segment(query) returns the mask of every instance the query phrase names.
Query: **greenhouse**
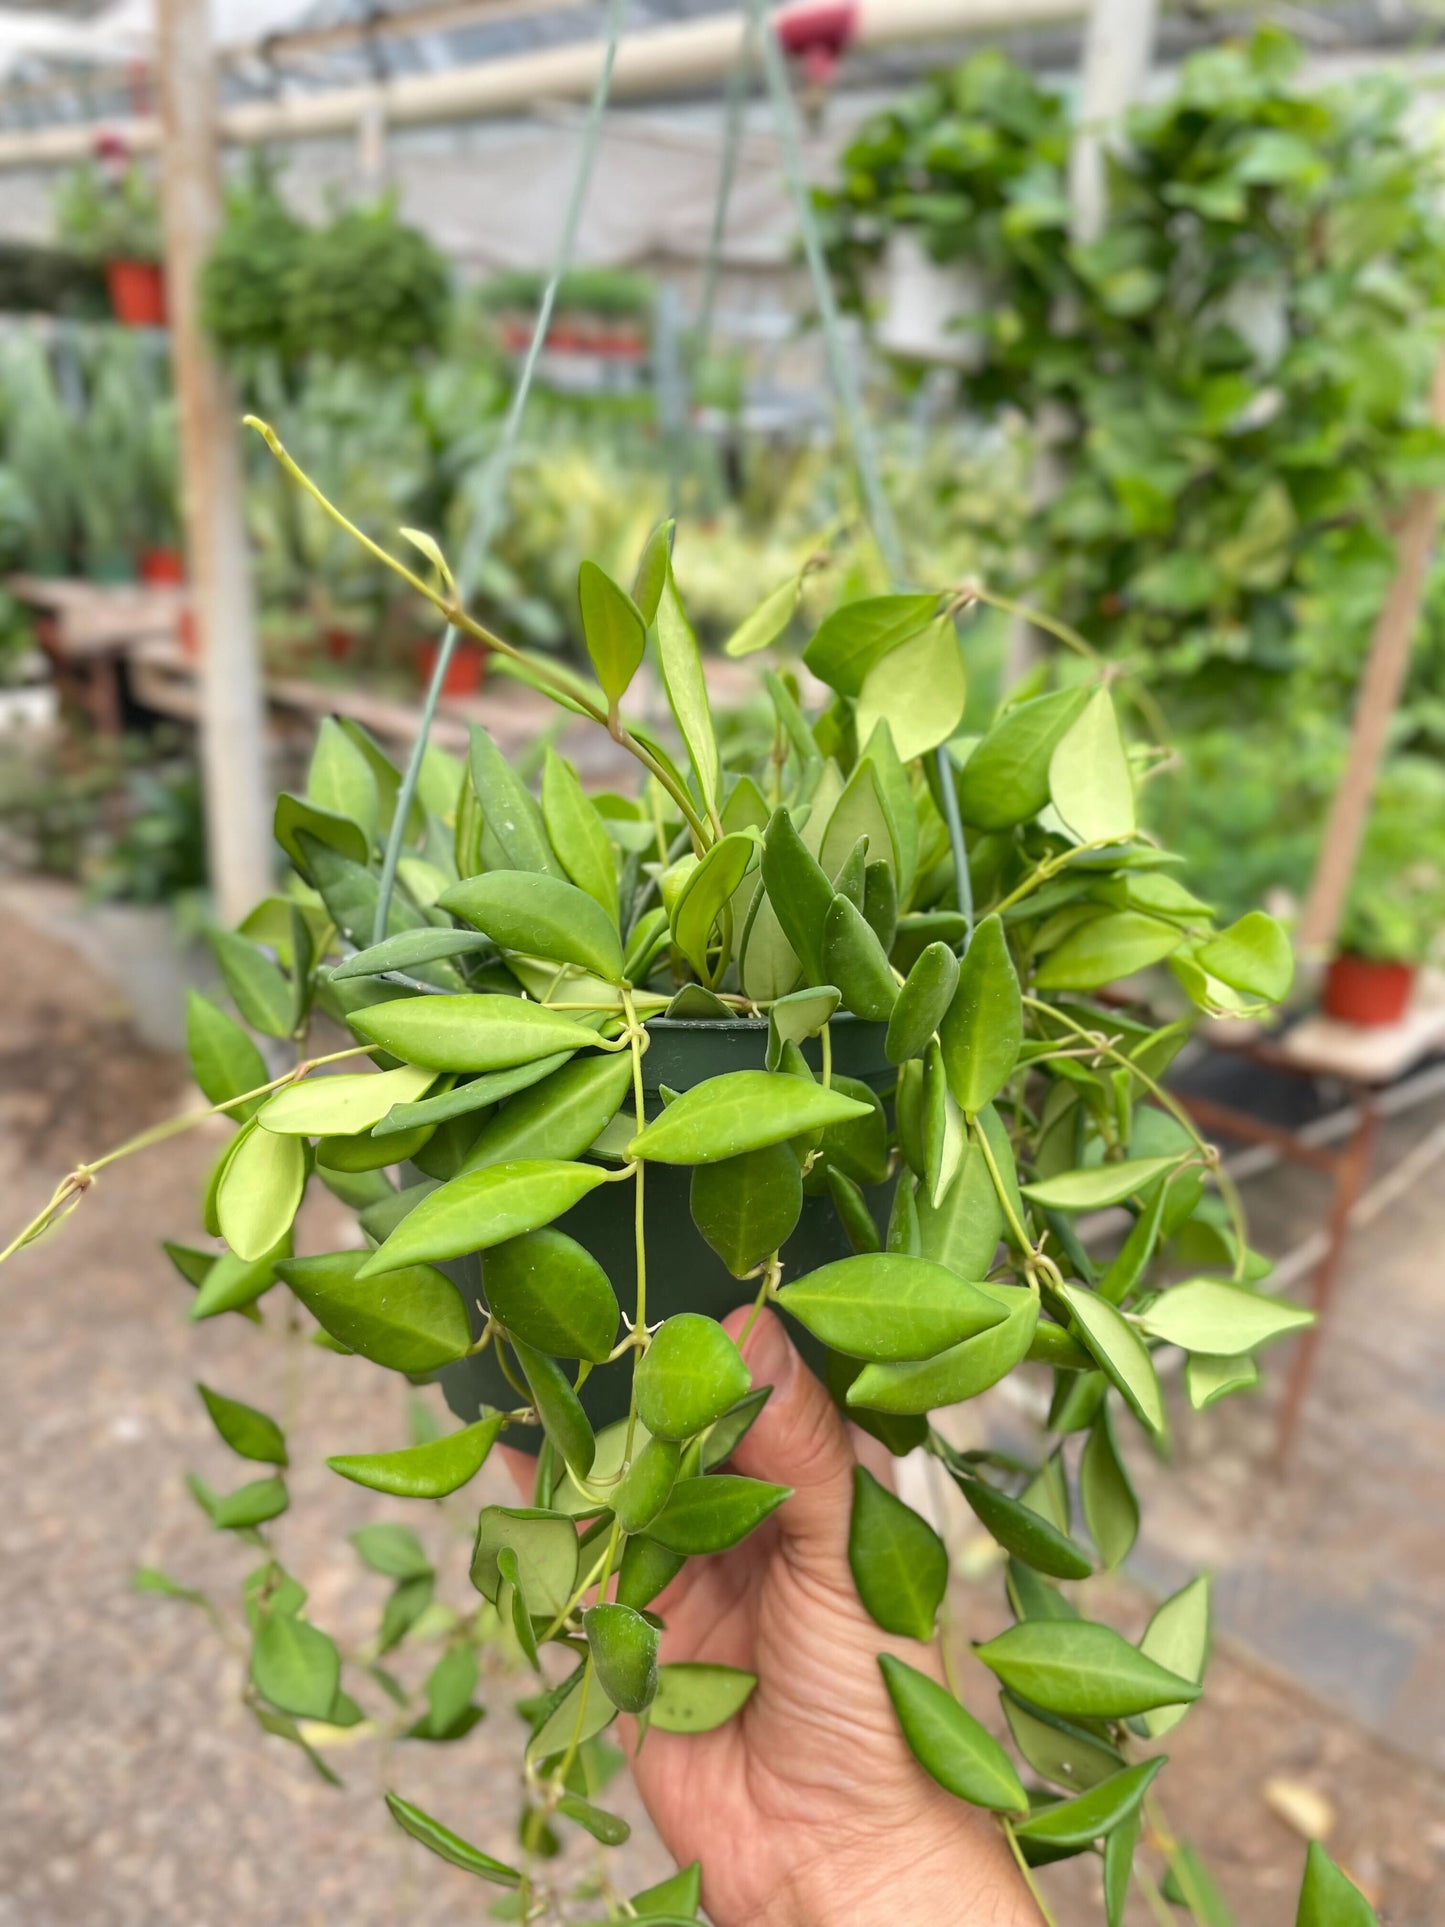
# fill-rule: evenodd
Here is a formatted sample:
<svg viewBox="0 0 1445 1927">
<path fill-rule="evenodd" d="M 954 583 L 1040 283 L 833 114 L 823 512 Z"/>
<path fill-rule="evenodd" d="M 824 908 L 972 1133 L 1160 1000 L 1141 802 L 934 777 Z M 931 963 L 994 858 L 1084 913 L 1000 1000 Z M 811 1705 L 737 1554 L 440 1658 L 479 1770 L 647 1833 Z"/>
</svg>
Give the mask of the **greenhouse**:
<svg viewBox="0 0 1445 1927">
<path fill-rule="evenodd" d="M 1166 9 L 1138 0 L 22 0 L 0 10 L 0 893 L 12 972 L 0 1029 L 0 1314 L 6 1341 L 0 1923 L 53 1927 L 648 1921 L 728 1926 L 1425 1927 L 1445 1875 L 1444 1304 L 1432 1274 L 1445 1143 L 1445 60 L 1430 12 L 1404 4 Z"/>
</svg>

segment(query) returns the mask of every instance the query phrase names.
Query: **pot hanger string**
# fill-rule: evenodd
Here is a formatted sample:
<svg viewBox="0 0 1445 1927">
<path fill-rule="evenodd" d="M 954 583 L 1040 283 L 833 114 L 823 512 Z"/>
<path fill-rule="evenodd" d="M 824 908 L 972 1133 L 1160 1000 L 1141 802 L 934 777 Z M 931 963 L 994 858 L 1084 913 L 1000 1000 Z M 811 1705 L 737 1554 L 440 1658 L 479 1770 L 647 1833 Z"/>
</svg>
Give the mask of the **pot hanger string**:
<svg viewBox="0 0 1445 1927">
<path fill-rule="evenodd" d="M 628 0 L 611 0 L 604 56 L 583 123 L 577 161 L 552 266 L 542 296 L 530 340 L 495 449 L 482 474 L 476 511 L 456 571 L 458 601 L 464 601 L 497 533 L 505 510 L 505 489 L 540 354 L 548 333 L 560 283 L 570 267 L 582 212 L 594 170 L 618 46 L 628 10 Z M 447 624 L 423 703 L 419 729 L 400 785 L 384 855 L 372 936 L 373 943 L 386 936 L 388 914 L 409 816 L 440 697 L 459 635 L 456 625 Z"/>
</svg>

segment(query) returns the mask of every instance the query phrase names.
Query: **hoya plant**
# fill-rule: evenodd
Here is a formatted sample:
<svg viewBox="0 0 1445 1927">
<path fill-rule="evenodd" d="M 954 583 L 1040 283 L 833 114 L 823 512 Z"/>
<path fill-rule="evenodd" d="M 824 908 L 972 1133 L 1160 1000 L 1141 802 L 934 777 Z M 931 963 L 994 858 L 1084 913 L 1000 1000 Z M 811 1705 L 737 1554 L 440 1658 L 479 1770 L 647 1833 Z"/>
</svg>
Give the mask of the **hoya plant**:
<svg viewBox="0 0 1445 1927">
<path fill-rule="evenodd" d="M 1200 1696 L 1209 1642 L 1209 1580 L 1198 1577 L 1160 1605 L 1138 1643 L 1080 1611 L 1069 1587 L 1127 1557 L 1140 1525 L 1121 1436 L 1168 1437 L 1161 1357 L 1182 1358 L 1187 1400 L 1199 1409 L 1256 1380 L 1258 1350 L 1307 1319 L 1266 1293 L 1219 1160 L 1160 1082 L 1187 1026 L 1154 1024 L 1117 984 L 1163 963 L 1202 1008 L 1255 1008 L 1288 988 L 1288 944 L 1259 912 L 1220 930 L 1137 823 L 1134 796 L 1156 753 L 1124 738 L 1109 678 L 1090 672 L 1006 702 L 981 736 L 963 734 L 970 588 L 951 584 L 845 602 L 821 621 L 796 667 L 764 671 L 772 726 L 723 754 L 664 527 L 649 540 L 630 588 L 584 563 L 578 600 L 594 681 L 529 656 L 469 617 L 432 542 L 426 576 L 389 557 L 417 591 L 635 759 L 637 793 L 592 795 L 550 747 L 534 793 L 479 728 L 464 762 L 429 748 L 414 793 L 373 741 L 351 723 L 322 727 L 304 794 L 281 795 L 274 821 L 287 881 L 214 946 L 235 1014 L 200 996 L 190 1004 L 191 1062 L 211 1112 L 235 1122 L 204 1196 L 204 1234 L 167 1247 L 195 1292 L 190 1315 L 314 1325 L 315 1342 L 414 1382 L 440 1381 L 453 1428 L 355 1440 L 331 1472 L 398 1501 L 397 1519 L 354 1535 L 362 1560 L 394 1582 L 376 1641 L 344 1656 L 275 1552 L 268 1527 L 289 1505 L 283 1428 L 227 1388 L 197 1388 L 224 1444 L 262 1474 L 221 1493 L 192 1481 L 210 1521 L 247 1544 L 248 1703 L 264 1730 L 303 1746 L 325 1774 L 327 1735 L 367 1719 L 410 1744 L 456 1740 L 478 1720 L 479 1647 L 500 1647 L 531 1672 L 521 1848 L 474 1845 L 406 1799 L 406 1748 L 394 1753 L 393 1817 L 428 1848 L 501 1888 L 511 1918 L 537 1919 L 561 1903 L 545 1859 L 569 1826 L 618 1844 L 628 1829 L 602 1802 L 613 1720 L 692 1734 L 747 1715 L 754 1678 L 729 1666 L 660 1663 L 667 1587 L 689 1558 L 735 1547 L 790 1496 L 727 1465 L 767 1397 L 720 1318 L 740 1305 L 776 1307 L 842 1409 L 895 1454 L 925 1453 L 999 1547 L 1012 1627 L 976 1649 L 1001 1694 L 998 1720 L 891 1656 L 882 1669 L 903 1735 L 926 1773 L 1004 1828 L 1022 1866 L 1100 1853 L 1109 1923 L 1121 1921 L 1132 1877 L 1212 1921 L 1215 1890 L 1187 1846 L 1135 1851 L 1166 1736 Z M 933 1524 L 860 1469 L 849 1556 L 862 1606 L 887 1633 L 934 1638 L 950 1564 Z M 498 1439 L 536 1455 L 531 1503 L 469 1509 L 471 1603 L 443 1608 L 416 1523 L 457 1508 Z M 1016 1372 L 1048 1386 L 1047 1420 L 1030 1459 L 959 1446 L 944 1414 Z M 356 1211 L 356 1234 L 328 1251 L 301 1248 L 296 1212 L 313 1184 Z M 696 1919 L 696 1868 L 626 1902 L 602 1890 L 611 1918 Z M 774 647 L 798 601 L 795 581 L 773 592 L 733 642 L 734 653 Z M 676 723 L 667 743 L 638 722 L 632 682 L 650 649 Z M 1300 1920 L 1344 1921 L 1345 1878 L 1317 1854 Z M 1080 1234 L 1082 1217 L 1123 1206 L 1130 1229 L 1108 1259 Z M 74 1205 L 99 1163 L 72 1173 L 19 1245 Z M 427 1635 L 442 1647 L 419 1688 L 397 1677 Z"/>
</svg>

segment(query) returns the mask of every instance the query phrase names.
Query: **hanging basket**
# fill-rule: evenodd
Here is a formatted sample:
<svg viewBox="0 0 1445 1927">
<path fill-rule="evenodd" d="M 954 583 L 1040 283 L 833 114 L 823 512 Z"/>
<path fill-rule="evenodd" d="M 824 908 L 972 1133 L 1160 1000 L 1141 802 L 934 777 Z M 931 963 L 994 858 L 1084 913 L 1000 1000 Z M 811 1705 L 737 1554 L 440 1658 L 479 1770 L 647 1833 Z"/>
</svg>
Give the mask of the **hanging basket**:
<svg viewBox="0 0 1445 1927">
<path fill-rule="evenodd" d="M 964 368 L 978 367 L 984 353 L 980 330 L 959 324 L 982 315 L 988 307 L 988 287 L 982 274 L 966 264 L 944 268 L 931 259 L 913 231 L 898 228 L 889 237 L 885 257 L 886 305 L 879 331 L 880 342 L 888 352 L 907 359 Z"/>
</svg>

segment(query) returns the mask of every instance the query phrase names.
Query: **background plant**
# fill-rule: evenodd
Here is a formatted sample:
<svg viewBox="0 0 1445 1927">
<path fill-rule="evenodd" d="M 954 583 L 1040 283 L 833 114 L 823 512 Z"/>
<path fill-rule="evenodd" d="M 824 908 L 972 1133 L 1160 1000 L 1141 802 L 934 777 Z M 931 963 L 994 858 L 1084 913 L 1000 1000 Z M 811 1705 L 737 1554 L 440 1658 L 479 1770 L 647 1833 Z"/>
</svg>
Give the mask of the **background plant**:
<svg viewBox="0 0 1445 1927">
<path fill-rule="evenodd" d="M 159 194 L 149 173 L 135 161 L 117 170 L 93 161 L 85 161 L 65 177 L 57 191 L 54 202 L 58 239 L 84 258 L 97 261 L 124 259 L 158 263 L 163 253 Z"/>
</svg>

